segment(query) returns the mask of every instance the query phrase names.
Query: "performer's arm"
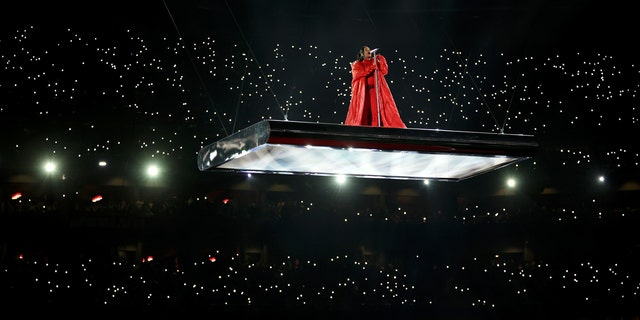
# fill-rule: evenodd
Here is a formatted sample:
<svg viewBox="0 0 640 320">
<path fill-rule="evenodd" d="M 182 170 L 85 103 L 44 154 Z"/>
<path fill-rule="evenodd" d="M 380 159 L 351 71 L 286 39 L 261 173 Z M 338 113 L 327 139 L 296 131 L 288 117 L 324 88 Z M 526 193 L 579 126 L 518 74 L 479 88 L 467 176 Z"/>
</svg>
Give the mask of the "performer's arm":
<svg viewBox="0 0 640 320">
<path fill-rule="evenodd" d="M 352 64 L 352 81 L 355 81 L 365 77 L 374 71 L 375 67 L 374 63 L 369 66 L 365 66 L 365 64 L 357 62 L 356 62 Z"/>
<path fill-rule="evenodd" d="M 383 74 L 381 75 L 387 75 L 388 71 L 388 65 L 384 56 L 383 56 L 379 54 L 376 57 L 377 62 L 378 66 L 378 70 Z"/>
</svg>

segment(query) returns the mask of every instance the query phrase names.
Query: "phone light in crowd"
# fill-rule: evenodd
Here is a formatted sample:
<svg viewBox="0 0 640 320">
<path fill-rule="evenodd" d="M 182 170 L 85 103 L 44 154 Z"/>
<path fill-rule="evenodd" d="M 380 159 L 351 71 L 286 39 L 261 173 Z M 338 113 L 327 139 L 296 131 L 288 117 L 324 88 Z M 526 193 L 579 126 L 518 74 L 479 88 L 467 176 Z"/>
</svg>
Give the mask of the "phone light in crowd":
<svg viewBox="0 0 640 320">
<path fill-rule="evenodd" d="M 16 200 L 22 197 L 22 194 L 19 192 L 15 192 L 17 193 L 14 193 L 11 197 L 12 200 Z"/>
<path fill-rule="evenodd" d="M 103 198 L 101 195 L 97 195 L 91 198 L 93 199 L 91 201 L 94 203 L 98 202 L 104 199 Z"/>
</svg>

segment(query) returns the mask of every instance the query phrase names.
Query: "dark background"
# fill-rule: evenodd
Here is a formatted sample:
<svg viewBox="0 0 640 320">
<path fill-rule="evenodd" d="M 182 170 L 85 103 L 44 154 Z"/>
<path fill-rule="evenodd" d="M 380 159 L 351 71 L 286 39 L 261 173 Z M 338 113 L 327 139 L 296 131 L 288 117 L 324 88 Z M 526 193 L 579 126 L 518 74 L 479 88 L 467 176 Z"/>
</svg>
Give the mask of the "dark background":
<svg viewBox="0 0 640 320">
<path fill-rule="evenodd" d="M 163 263 L 197 260 L 221 247 L 225 253 L 238 252 L 242 267 L 256 263 L 266 268 L 284 261 L 323 259 L 344 253 L 386 270 L 398 266 L 425 295 L 444 299 L 465 283 L 482 293 L 454 298 L 433 308 L 417 302 L 417 310 L 443 316 L 457 309 L 461 318 L 497 314 L 493 311 L 468 306 L 488 295 L 521 317 L 521 310 L 545 310 L 530 315 L 544 317 L 564 301 L 568 310 L 582 310 L 580 316 L 637 316 L 637 236 L 639 152 L 637 143 L 639 70 L 632 40 L 636 18 L 630 4 L 612 1 L 169 1 L 5 4 L 0 12 L 0 174 L 3 226 L 3 260 L 11 275 L 28 273 L 13 259 L 24 254 L 30 262 L 66 257 L 75 263 L 77 255 L 138 261 L 152 255 Z M 366 179 L 352 179 L 346 186 L 337 186 L 330 177 L 258 175 L 249 178 L 243 173 L 198 172 L 195 155 L 204 146 L 266 118 L 342 124 L 351 95 L 349 65 L 362 45 L 378 48 L 391 64 L 387 79 L 407 127 L 534 135 L 540 146 L 534 158 L 461 182 Z M 515 288 L 494 285 L 479 270 L 507 262 L 512 271 L 548 275 L 536 267 L 550 263 L 554 280 L 522 284 L 531 294 L 528 299 L 511 298 Z M 566 270 L 584 270 L 585 263 L 601 271 L 615 265 L 625 269 L 614 276 L 585 278 L 577 287 L 554 282 L 567 277 Z M 160 165 L 161 177 L 151 181 L 143 172 L 149 163 Z M 29 286 L 29 278 L 3 288 L 8 295 Z M 41 171 L 46 160 L 56 161 L 58 170 L 50 175 Z M 297 279 L 301 283 L 314 288 L 318 274 Z M 344 292 L 344 303 L 367 304 Z M 449 264 L 474 272 L 446 273 Z M 595 293 L 594 305 L 584 302 L 583 292 Z M 505 186 L 507 177 L 517 180 L 516 189 Z M 36 293 L 23 289 L 14 301 Z M 372 304 L 404 305 L 383 299 Z M 40 297 L 39 303 L 66 299 Z M 601 308 L 617 311 L 589 314 Z M 134 300 L 119 305 L 140 306 Z M 626 292 L 625 299 L 609 292 Z M 109 164 L 98 168 L 100 159 Z M 104 200 L 91 202 L 99 194 Z"/>
</svg>

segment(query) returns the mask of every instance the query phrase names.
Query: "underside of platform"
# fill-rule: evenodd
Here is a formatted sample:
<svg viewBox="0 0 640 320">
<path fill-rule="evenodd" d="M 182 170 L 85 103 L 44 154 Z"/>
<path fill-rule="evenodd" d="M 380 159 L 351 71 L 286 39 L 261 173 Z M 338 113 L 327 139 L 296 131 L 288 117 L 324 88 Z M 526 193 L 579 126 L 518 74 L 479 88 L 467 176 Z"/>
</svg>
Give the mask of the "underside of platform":
<svg viewBox="0 0 640 320">
<path fill-rule="evenodd" d="M 419 179 L 459 181 L 501 168 L 532 157 L 537 150 L 538 144 L 531 135 L 402 128 L 393 128 L 272 120 L 263 120 L 201 149 L 197 160 L 199 171 L 230 171 L 252 173 L 305 175 L 340 175 L 371 178 L 396 179 Z"/>
</svg>

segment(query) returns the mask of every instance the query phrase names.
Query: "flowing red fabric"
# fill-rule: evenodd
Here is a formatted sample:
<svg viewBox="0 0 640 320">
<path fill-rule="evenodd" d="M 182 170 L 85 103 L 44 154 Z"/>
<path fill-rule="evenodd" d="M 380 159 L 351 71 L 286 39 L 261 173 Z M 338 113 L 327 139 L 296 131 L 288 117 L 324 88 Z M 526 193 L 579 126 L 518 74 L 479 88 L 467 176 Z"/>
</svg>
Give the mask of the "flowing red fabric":
<svg viewBox="0 0 640 320">
<path fill-rule="evenodd" d="M 346 125 L 356 125 L 377 126 L 407 128 L 401 118 L 385 77 L 388 72 L 388 66 L 386 60 L 382 55 L 378 54 L 375 58 L 377 61 L 377 72 L 375 72 L 376 66 L 373 59 L 367 59 L 360 61 L 353 62 L 351 65 L 352 81 L 351 86 L 351 99 L 345 122 Z M 378 122 L 378 113 L 377 98 L 380 98 L 380 125 Z M 376 96 L 375 74 L 378 79 L 378 93 Z"/>
</svg>

